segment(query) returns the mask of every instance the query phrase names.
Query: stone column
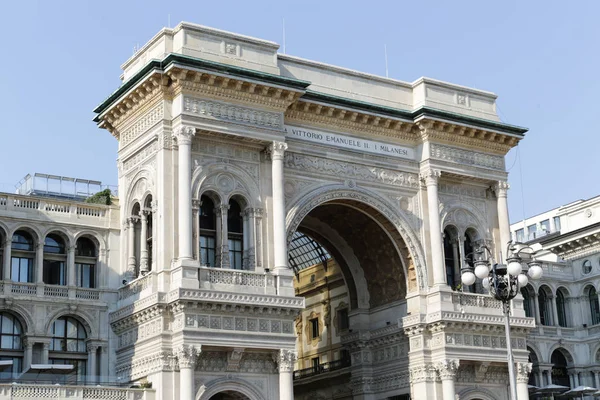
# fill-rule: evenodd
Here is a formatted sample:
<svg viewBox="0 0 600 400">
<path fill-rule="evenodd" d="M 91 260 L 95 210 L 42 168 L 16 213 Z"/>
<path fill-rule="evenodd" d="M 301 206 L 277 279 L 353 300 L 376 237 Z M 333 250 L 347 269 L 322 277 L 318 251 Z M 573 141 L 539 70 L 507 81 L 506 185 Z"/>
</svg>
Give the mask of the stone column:
<svg viewBox="0 0 600 400">
<path fill-rule="evenodd" d="M 256 263 L 255 252 L 255 232 L 256 228 L 255 219 L 255 209 L 246 209 L 245 214 L 247 214 L 248 224 L 247 236 L 248 238 L 248 256 L 247 269 L 252 271 L 255 270 Z"/>
<path fill-rule="evenodd" d="M 460 361 L 456 359 L 448 359 L 440 362 L 435 366 L 440 376 L 442 382 L 442 386 L 443 400 L 455 400 L 455 379 L 456 375 L 459 365 Z"/>
<path fill-rule="evenodd" d="M 41 364 L 48 364 L 49 362 L 49 350 L 50 344 L 49 342 L 45 342 L 44 344 L 43 342 L 43 346 L 41 358 Z"/>
<path fill-rule="evenodd" d="M 34 343 L 31 339 L 26 338 L 23 340 L 23 344 L 25 348 L 25 350 L 23 364 L 23 371 L 25 371 L 31 366 L 32 362 L 33 347 Z"/>
<path fill-rule="evenodd" d="M 75 246 L 69 246 L 67 252 L 67 286 L 76 286 L 77 284 L 76 280 L 75 259 Z"/>
<path fill-rule="evenodd" d="M 88 359 L 88 382 L 94 384 L 92 383 L 96 383 L 97 377 L 97 350 L 99 346 L 93 343 L 87 343 Z"/>
<path fill-rule="evenodd" d="M 139 214 L 141 222 L 140 239 L 140 272 L 143 276 L 149 271 L 148 260 L 147 235 L 147 220 L 149 212 L 146 210 L 141 210 Z"/>
<path fill-rule="evenodd" d="M 287 246 L 285 220 L 284 176 L 283 162 L 285 152 L 288 146 L 283 142 L 273 142 L 268 148 L 272 161 L 272 190 L 273 212 L 272 216 L 273 222 L 274 267 L 275 271 L 287 269 Z"/>
<path fill-rule="evenodd" d="M 151 256 L 152 260 L 151 270 L 156 271 L 157 255 L 157 248 L 158 222 L 157 224 L 158 218 L 158 204 L 157 200 L 153 200 L 151 204 L 152 210 L 151 209 L 152 215 L 151 213 L 152 219 L 152 252 Z"/>
<path fill-rule="evenodd" d="M 130 217 L 127 219 L 128 227 L 127 225 L 128 235 L 128 255 L 127 272 L 128 280 L 133 280 L 136 276 L 136 268 L 135 245 L 135 229 L 136 217 Z"/>
<path fill-rule="evenodd" d="M 249 209 L 246 208 L 242 213 L 243 225 L 243 233 L 242 237 L 243 239 L 243 243 L 242 270 L 249 270 L 248 264 L 249 256 L 248 258 L 249 240 L 248 241 L 249 233 Z"/>
<path fill-rule="evenodd" d="M 497 199 L 497 209 L 499 222 L 500 240 L 500 247 L 499 249 L 502 253 L 503 257 L 505 257 L 506 246 L 510 240 L 510 229 L 508 209 L 507 194 L 509 187 L 508 183 L 505 181 L 498 181 L 495 188 Z M 503 263 L 505 260 L 502 260 Z"/>
<path fill-rule="evenodd" d="M 519 400 L 528 400 L 529 398 L 528 383 L 529 379 L 529 375 L 532 369 L 532 363 L 527 363 L 517 362 L 516 365 L 517 374 L 516 378 L 517 384 L 517 396 Z"/>
<path fill-rule="evenodd" d="M 537 326 L 541 325 L 541 321 L 539 305 L 538 293 L 537 290 L 534 294 L 534 313 L 536 324 Z"/>
<path fill-rule="evenodd" d="M 220 234 L 218 234 L 218 239 L 220 243 L 218 250 L 220 257 L 220 268 L 230 268 L 229 252 L 228 239 L 228 216 L 229 204 L 221 204 L 217 210 L 217 216 L 220 221 Z"/>
<path fill-rule="evenodd" d="M 544 378 L 544 374 L 542 370 L 539 370 L 538 373 L 538 386 L 541 387 L 545 386 Z"/>
<path fill-rule="evenodd" d="M 44 247 L 44 243 L 43 241 L 36 243 L 36 262 L 37 266 L 36 271 L 36 275 L 35 280 L 39 283 L 43 283 L 43 265 Z"/>
<path fill-rule="evenodd" d="M 431 254 L 433 274 L 433 284 L 437 286 L 446 284 L 444 263 L 443 256 L 443 247 L 439 209 L 438 188 L 438 182 L 440 175 L 440 170 L 428 169 L 421 174 L 422 178 L 425 182 L 427 188 L 428 210 Z"/>
<path fill-rule="evenodd" d="M 458 282 L 456 283 L 460 282 L 461 266 L 461 255 L 460 257 L 461 252 L 459 249 L 459 239 L 457 238 L 454 240 L 452 240 L 452 252 L 454 267 L 454 275 L 456 275 L 452 278 L 456 278 L 457 273 L 459 278 Z"/>
<path fill-rule="evenodd" d="M 434 365 L 427 363 L 420 365 L 411 367 L 409 370 L 410 375 L 411 393 L 411 398 L 418 399 L 436 399 L 435 388 L 437 377 L 437 372 Z"/>
<path fill-rule="evenodd" d="M 191 149 L 192 139 L 195 134 L 195 128 L 188 126 L 181 126 L 175 130 L 174 135 L 177 141 L 178 149 L 178 215 L 179 249 L 179 259 L 186 260 L 190 260 L 193 258 L 192 247 L 192 206 L 191 183 Z"/>
<path fill-rule="evenodd" d="M 550 299 L 551 300 L 553 315 L 553 325 L 555 326 L 559 326 L 558 314 L 557 309 L 556 300 L 557 296 L 556 295 L 552 295 Z"/>
<path fill-rule="evenodd" d="M 281 349 L 277 356 L 277 360 L 279 372 L 279 400 L 294 400 L 293 381 L 293 372 L 297 357 L 297 353 L 293 350 Z"/>
<path fill-rule="evenodd" d="M 180 372 L 179 376 L 180 380 L 179 385 L 180 393 L 179 400 L 194 400 L 194 373 L 199 349 L 190 345 L 182 345 L 177 350 L 177 355 Z"/>
<path fill-rule="evenodd" d="M 11 251 L 12 241 L 7 238 L 3 245 L 3 271 L 2 280 L 8 281 L 12 279 L 11 274 Z"/>
<path fill-rule="evenodd" d="M 197 260 L 201 262 L 200 247 L 200 218 L 202 202 L 200 199 L 192 199 L 193 226 L 193 252 Z"/>
<path fill-rule="evenodd" d="M 595 387 L 598 388 L 600 388 L 600 382 L 599 371 L 595 370 L 596 371 L 592 371 L 592 372 L 594 376 Z"/>
</svg>

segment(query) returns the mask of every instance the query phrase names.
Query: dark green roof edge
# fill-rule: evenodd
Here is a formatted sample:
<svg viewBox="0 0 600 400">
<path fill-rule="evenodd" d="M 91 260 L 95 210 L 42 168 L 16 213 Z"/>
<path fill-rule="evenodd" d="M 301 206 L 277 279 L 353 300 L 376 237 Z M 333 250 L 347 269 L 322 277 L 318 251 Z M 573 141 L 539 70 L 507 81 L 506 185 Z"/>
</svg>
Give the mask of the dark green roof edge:
<svg viewBox="0 0 600 400">
<path fill-rule="evenodd" d="M 421 116 L 426 117 L 434 117 L 441 118 L 455 122 L 475 125 L 484 128 L 492 129 L 516 135 L 522 136 L 529 130 L 527 128 L 506 124 L 500 122 L 462 115 L 430 107 L 425 106 L 413 111 L 384 106 L 322 93 L 308 90 L 300 99 L 333 104 L 365 111 L 378 113 L 394 117 L 401 118 L 413 121 Z"/>
<path fill-rule="evenodd" d="M 92 111 L 95 113 L 100 114 L 118 98 L 136 84 L 142 80 L 150 72 L 156 69 L 163 72 L 168 66 L 174 63 L 178 63 L 183 65 L 237 77 L 248 78 L 268 84 L 275 84 L 291 88 L 297 90 L 305 90 L 310 84 L 310 82 L 239 67 L 201 59 L 179 54 L 171 53 L 162 60 L 152 60 L 133 76 L 125 82 L 105 100 Z M 94 121 L 99 121 L 97 116 Z"/>
</svg>

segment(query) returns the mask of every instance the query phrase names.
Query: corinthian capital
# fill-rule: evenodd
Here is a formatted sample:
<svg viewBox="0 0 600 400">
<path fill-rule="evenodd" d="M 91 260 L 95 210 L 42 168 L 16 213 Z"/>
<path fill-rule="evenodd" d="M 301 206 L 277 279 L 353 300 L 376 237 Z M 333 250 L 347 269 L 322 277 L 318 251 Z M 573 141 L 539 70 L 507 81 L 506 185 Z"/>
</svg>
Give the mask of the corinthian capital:
<svg viewBox="0 0 600 400">
<path fill-rule="evenodd" d="M 286 151 L 288 147 L 286 143 L 284 142 L 279 142 L 275 141 L 267 147 L 267 152 L 270 156 L 272 160 L 283 160 L 285 152 Z"/>
<path fill-rule="evenodd" d="M 499 181 L 494 185 L 494 189 L 497 197 L 505 197 L 507 196 L 507 192 L 510 188 L 509 184 L 505 181 Z"/>
<path fill-rule="evenodd" d="M 281 349 L 277 355 L 276 360 L 279 370 L 279 372 L 292 372 L 294 369 L 294 365 L 297 359 L 297 353 L 293 350 Z"/>
<path fill-rule="evenodd" d="M 430 168 L 428 168 L 420 172 L 420 179 L 425 182 L 426 185 L 437 185 L 437 183 L 441 174 L 441 170 Z"/>
<path fill-rule="evenodd" d="M 531 373 L 532 369 L 532 363 L 526 363 L 518 362 L 517 365 L 517 375 L 516 379 L 518 383 L 527 383 L 529 380 L 529 374 Z"/>
<path fill-rule="evenodd" d="M 200 346 L 182 345 L 177 349 L 176 354 L 180 368 L 190 368 L 194 369 L 196 365 L 198 354 L 200 351 Z"/>
<path fill-rule="evenodd" d="M 456 359 L 446 359 L 436 364 L 436 368 L 440 376 L 440 380 L 445 380 L 454 379 L 458 370 L 459 365 L 460 361 Z"/>
<path fill-rule="evenodd" d="M 177 141 L 177 145 L 191 145 L 192 138 L 195 134 L 195 128 L 190 126 L 178 126 L 173 132 L 173 136 Z"/>
</svg>

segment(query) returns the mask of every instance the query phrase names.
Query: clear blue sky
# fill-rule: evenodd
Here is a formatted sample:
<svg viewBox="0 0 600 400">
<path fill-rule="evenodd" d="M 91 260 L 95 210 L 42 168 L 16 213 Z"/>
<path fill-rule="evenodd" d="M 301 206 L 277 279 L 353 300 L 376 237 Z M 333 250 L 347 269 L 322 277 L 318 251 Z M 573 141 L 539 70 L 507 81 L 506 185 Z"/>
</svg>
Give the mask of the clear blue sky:
<svg viewBox="0 0 600 400">
<path fill-rule="evenodd" d="M 491 91 L 498 94 L 499 113 L 504 122 L 529 127 L 530 131 L 520 145 L 526 215 L 530 216 L 571 201 L 599 194 L 597 109 L 600 90 L 599 14 L 600 2 L 596 1 L 389 1 L 125 1 L 24 1 L 3 2 L 0 23 L 4 61 L 0 65 L 0 112 L 2 117 L 0 149 L 0 189 L 7 190 L 27 173 L 38 172 L 100 180 L 107 184 L 117 184 L 116 141 L 107 131 L 98 129 L 92 121 L 92 109 L 119 86 L 120 64 L 131 56 L 134 45 L 142 45 L 171 20 L 172 26 L 184 20 L 282 43 L 282 17 L 286 21 L 287 53 L 293 55 L 381 75 L 385 74 L 383 47 L 387 43 L 390 77 L 410 82 L 424 76 Z M 510 213 L 512 222 L 523 218 L 519 164 L 514 149 L 507 157 L 507 167 L 511 167 Z"/>
</svg>

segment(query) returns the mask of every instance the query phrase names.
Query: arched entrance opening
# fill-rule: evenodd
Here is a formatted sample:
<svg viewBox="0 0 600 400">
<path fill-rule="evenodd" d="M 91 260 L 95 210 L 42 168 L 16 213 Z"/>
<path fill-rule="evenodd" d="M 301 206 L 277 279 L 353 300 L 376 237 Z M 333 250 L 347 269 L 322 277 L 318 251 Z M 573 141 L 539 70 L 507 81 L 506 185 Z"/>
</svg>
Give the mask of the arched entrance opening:
<svg viewBox="0 0 600 400">
<path fill-rule="evenodd" d="M 209 400 L 251 400 L 249 397 L 239 392 L 231 390 L 227 390 L 216 394 L 212 396 L 211 396 Z"/>
<path fill-rule="evenodd" d="M 298 359 L 294 374 L 295 398 L 331 398 L 334 392 L 337 396 L 352 395 L 350 388 L 350 365 L 354 371 L 361 362 L 355 336 L 359 332 L 371 332 L 385 328 L 389 330 L 391 344 L 398 343 L 392 348 L 373 352 L 373 362 L 395 362 L 397 371 L 408 370 L 408 344 L 397 321 L 406 315 L 406 295 L 410 288 L 417 288 L 417 280 L 413 259 L 402 236 L 391 222 L 375 208 L 358 201 L 345 199 L 325 202 L 310 210 L 289 237 L 289 264 L 295 274 L 294 284 L 297 296 L 306 298 L 306 308 L 296 321 Z M 407 385 L 392 394 L 396 396 L 410 392 Z M 377 371 L 368 370 L 369 374 L 378 375 Z M 315 394 L 315 386 L 321 389 Z"/>
<path fill-rule="evenodd" d="M 557 349 L 553 351 L 551 356 L 552 370 L 551 369 L 552 381 L 553 384 L 571 387 L 567 368 L 568 364 L 567 358 L 561 349 Z"/>
</svg>

